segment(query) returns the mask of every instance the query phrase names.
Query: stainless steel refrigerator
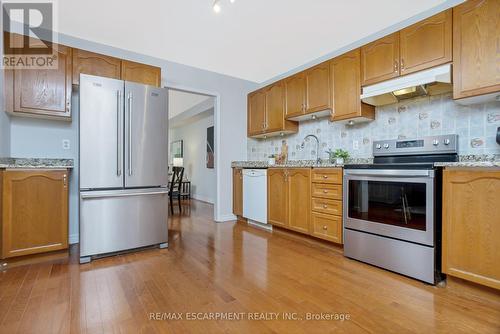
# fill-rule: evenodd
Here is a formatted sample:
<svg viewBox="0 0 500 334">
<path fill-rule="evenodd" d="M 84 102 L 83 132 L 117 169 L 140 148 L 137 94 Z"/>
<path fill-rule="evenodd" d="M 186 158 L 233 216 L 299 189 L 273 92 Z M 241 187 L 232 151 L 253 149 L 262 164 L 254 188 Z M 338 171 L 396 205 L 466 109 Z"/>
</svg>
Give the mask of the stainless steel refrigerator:
<svg viewBox="0 0 500 334">
<path fill-rule="evenodd" d="M 163 248 L 168 246 L 168 161 L 168 133 L 167 90 L 160 88 L 120 80 L 80 74 L 79 110 L 80 228 L 80 263 L 88 262 L 94 257 L 116 252 L 154 245 L 158 245 Z"/>
</svg>

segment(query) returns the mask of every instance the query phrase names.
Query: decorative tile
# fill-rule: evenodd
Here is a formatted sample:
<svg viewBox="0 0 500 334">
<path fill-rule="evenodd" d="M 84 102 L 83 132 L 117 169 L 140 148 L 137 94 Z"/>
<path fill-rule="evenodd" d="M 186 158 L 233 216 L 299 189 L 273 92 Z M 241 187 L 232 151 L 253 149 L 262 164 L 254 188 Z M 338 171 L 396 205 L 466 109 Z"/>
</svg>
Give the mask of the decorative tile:
<svg viewBox="0 0 500 334">
<path fill-rule="evenodd" d="M 438 121 L 435 120 L 431 121 L 430 125 L 431 129 L 436 129 L 440 128 L 441 124 L 439 121 Z"/>
<path fill-rule="evenodd" d="M 475 148 L 482 147 L 484 144 L 484 139 L 482 138 L 472 138 L 470 144 L 471 142 L 471 147 Z"/>
<path fill-rule="evenodd" d="M 341 138 L 343 138 L 347 137 L 347 132 L 341 132 Z"/>
<path fill-rule="evenodd" d="M 408 106 L 406 105 L 405 105 L 398 106 L 398 110 L 397 108 L 398 113 L 402 113 L 407 111 L 408 110 Z"/>
<path fill-rule="evenodd" d="M 389 117 L 388 122 L 388 124 L 394 124 L 396 122 L 396 118 L 394 117 Z"/>
<path fill-rule="evenodd" d="M 405 135 L 401 134 L 397 136 L 399 137 L 397 138 L 400 140 L 405 139 L 408 137 Z"/>
<path fill-rule="evenodd" d="M 424 120 L 425 119 L 429 117 L 427 116 L 429 116 L 427 112 L 423 112 L 419 113 L 419 118 L 420 120 Z"/>
<path fill-rule="evenodd" d="M 364 139 L 363 137 L 363 144 L 366 145 L 370 143 L 370 139 L 365 137 Z"/>
<path fill-rule="evenodd" d="M 490 123 L 495 123 L 500 121 L 500 113 L 489 113 L 487 116 L 487 122 Z"/>
</svg>

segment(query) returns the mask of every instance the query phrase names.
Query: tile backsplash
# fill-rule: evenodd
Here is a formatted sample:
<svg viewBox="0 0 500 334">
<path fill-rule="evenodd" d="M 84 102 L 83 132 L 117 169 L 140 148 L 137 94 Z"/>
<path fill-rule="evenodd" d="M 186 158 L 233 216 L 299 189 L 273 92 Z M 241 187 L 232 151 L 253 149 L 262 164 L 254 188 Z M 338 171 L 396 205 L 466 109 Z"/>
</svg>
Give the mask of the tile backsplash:
<svg viewBox="0 0 500 334">
<path fill-rule="evenodd" d="M 320 157 L 324 159 L 328 158 L 327 150 L 341 148 L 347 150 L 352 158 L 364 158 L 372 156 L 372 142 L 377 140 L 392 139 L 418 138 L 431 135 L 452 134 L 456 133 L 459 137 L 459 154 L 500 154 L 500 146 L 496 142 L 496 130 L 500 125 L 500 102 L 493 102 L 468 106 L 464 106 L 454 102 L 451 94 L 417 98 L 400 102 L 395 104 L 377 107 L 375 121 L 351 126 L 335 122 L 330 122 L 327 118 L 301 122 L 298 133 L 289 136 L 264 139 L 248 139 L 247 146 L 247 159 L 253 161 L 266 159 L 269 155 L 279 153 L 282 140 L 286 140 L 289 147 L 289 160 L 315 159 L 316 155 L 316 144 L 313 138 L 307 141 L 304 149 L 300 148 L 303 138 L 310 133 L 316 135 L 320 141 Z"/>
</svg>

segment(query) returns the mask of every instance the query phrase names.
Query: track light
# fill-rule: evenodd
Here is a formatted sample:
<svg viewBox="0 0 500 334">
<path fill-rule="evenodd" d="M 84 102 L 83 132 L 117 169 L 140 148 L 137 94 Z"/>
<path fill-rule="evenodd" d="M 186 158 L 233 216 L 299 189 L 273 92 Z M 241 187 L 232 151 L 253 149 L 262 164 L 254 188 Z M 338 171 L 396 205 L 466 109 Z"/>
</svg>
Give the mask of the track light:
<svg viewBox="0 0 500 334">
<path fill-rule="evenodd" d="M 213 5 L 213 9 L 215 13 L 219 13 L 221 11 L 220 0 L 214 0 Z"/>
</svg>

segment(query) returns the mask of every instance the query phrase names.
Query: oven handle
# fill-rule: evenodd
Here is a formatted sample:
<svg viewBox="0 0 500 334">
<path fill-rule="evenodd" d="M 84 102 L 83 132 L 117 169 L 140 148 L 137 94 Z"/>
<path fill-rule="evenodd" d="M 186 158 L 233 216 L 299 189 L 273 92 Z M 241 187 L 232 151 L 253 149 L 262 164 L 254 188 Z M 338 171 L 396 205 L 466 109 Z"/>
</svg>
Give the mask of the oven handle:
<svg viewBox="0 0 500 334">
<path fill-rule="evenodd" d="M 345 175 L 368 176 L 378 176 L 401 177 L 434 177 L 434 170 L 389 170 L 391 169 L 376 170 L 357 169 L 347 170 L 347 169 L 343 171 Z"/>
</svg>

